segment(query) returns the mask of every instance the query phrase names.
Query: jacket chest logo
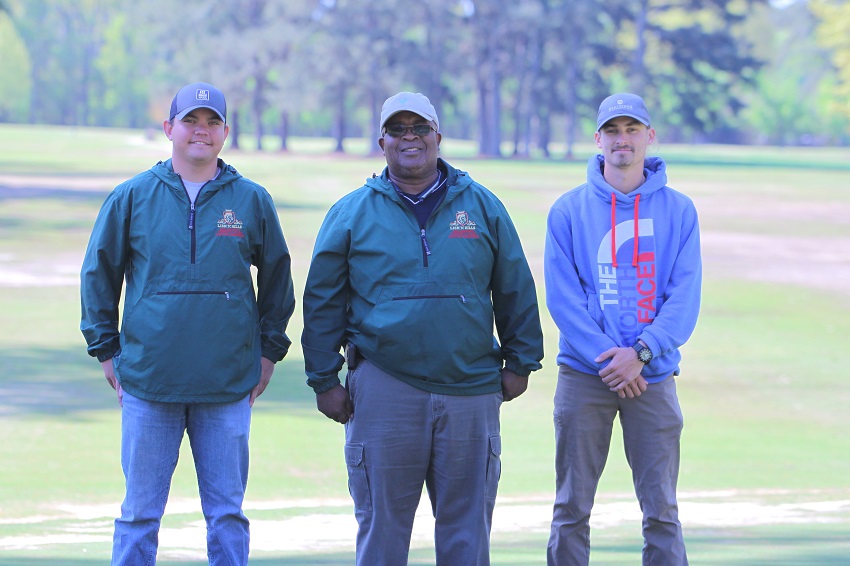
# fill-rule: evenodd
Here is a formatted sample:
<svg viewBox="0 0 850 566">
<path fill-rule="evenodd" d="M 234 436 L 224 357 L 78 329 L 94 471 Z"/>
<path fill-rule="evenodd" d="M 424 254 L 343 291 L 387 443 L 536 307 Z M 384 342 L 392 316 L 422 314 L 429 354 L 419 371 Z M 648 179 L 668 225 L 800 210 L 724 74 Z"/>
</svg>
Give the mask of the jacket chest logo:
<svg viewBox="0 0 850 566">
<path fill-rule="evenodd" d="M 450 230 L 450 234 L 449 238 L 462 238 L 467 239 L 472 238 L 474 239 L 479 237 L 476 231 L 476 223 L 470 219 L 468 213 L 465 211 L 457 211 L 455 221 L 451 222 L 449 226 Z"/>
<path fill-rule="evenodd" d="M 215 235 L 218 236 L 223 236 L 243 238 L 244 234 L 242 230 L 243 222 L 238 219 L 235 212 L 230 209 L 226 209 L 223 213 L 222 218 L 217 221 L 218 230 Z"/>
</svg>

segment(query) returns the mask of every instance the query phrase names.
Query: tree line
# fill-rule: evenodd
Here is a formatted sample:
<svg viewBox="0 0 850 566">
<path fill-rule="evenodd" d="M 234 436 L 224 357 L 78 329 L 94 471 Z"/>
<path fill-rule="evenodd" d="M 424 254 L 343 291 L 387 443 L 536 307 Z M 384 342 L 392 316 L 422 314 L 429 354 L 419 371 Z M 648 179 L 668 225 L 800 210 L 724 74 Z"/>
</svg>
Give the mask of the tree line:
<svg viewBox="0 0 850 566">
<path fill-rule="evenodd" d="M 643 95 L 652 107 L 655 126 L 669 142 L 804 144 L 850 144 L 850 46 L 846 40 L 850 11 L 847 3 L 831 0 L 607 0 L 433 0 L 413 4 L 394 0 L 150 0 L 0 0 L 0 121 L 93 126 L 148 127 L 160 123 L 174 91 L 185 83 L 202 80 L 215 84 L 227 94 L 232 141 L 251 132 L 259 149 L 264 138 L 275 135 L 284 151 L 290 135 L 333 136 L 340 152 L 347 137 L 378 138 L 379 109 L 384 98 L 402 89 L 428 94 L 441 116 L 442 131 L 449 136 L 476 140 L 482 156 L 549 154 L 557 140 L 571 157 L 573 144 L 592 133 L 598 102 L 612 91 L 632 91 Z"/>
</svg>

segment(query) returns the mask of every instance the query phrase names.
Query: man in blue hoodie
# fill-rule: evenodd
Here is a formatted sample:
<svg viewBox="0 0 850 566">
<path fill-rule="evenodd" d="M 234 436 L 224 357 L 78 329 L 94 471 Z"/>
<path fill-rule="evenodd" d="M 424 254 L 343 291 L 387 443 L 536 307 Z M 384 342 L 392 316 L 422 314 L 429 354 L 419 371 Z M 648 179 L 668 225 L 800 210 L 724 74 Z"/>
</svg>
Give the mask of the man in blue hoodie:
<svg viewBox="0 0 850 566">
<path fill-rule="evenodd" d="M 437 564 L 481 566 L 489 565 L 489 533 L 501 468 L 500 405 L 524 393 L 530 372 L 541 368 L 542 338 L 534 281 L 510 217 L 498 197 L 439 157 L 439 121 L 433 105 L 420 93 L 403 92 L 389 98 L 382 107 L 380 144 L 388 167 L 331 207 L 319 232 L 305 288 L 303 346 L 308 383 L 315 391 L 319 411 L 346 427 L 345 457 L 358 525 L 356 563 L 361 566 L 400 566 L 407 564 L 411 530 L 424 483 L 427 487 L 434 515 Z M 340 385 L 341 347 L 347 346 L 347 385 Z"/>
<path fill-rule="evenodd" d="M 251 406 L 268 385 L 276 362 L 284 357 L 291 342 L 284 332 L 295 305 L 289 254 L 274 204 L 266 189 L 245 178 L 218 157 L 228 133 L 225 96 L 219 89 L 206 83 L 193 83 L 178 90 L 162 128 L 173 146 L 171 158 L 117 186 L 106 199 L 95 222 L 81 271 L 82 329 L 91 355 L 97 358 L 122 407 L 121 461 L 126 480 L 126 495 L 114 529 L 112 565 L 154 564 L 160 524 L 184 433 L 189 436 L 207 530 L 209 564 L 245 565 L 249 550 L 249 524 L 241 509 L 247 482 Z M 122 288 L 126 291 L 120 329 L 118 325 Z M 256 266 L 256 295 L 251 269 Z"/>
<path fill-rule="evenodd" d="M 626 453 L 643 516 L 643 563 L 673 566 L 687 564 L 676 495 L 683 421 L 677 398 L 674 376 L 679 375 L 680 347 L 690 337 L 697 320 L 700 301 L 701 261 L 697 215 L 691 199 L 667 186 L 666 165 L 660 158 L 645 156 L 656 135 L 643 99 L 633 94 L 620 92 L 605 99 L 599 107 L 595 140 L 602 153 L 590 158 L 586 183 L 560 197 L 552 207 L 548 219 L 544 262 L 547 306 L 560 332 L 554 416 L 556 439 L 556 495 L 548 549 L 548 565 L 571 566 L 588 564 L 590 548 L 589 520 L 598 483 L 607 459 L 614 419 L 619 413 Z"/>
</svg>

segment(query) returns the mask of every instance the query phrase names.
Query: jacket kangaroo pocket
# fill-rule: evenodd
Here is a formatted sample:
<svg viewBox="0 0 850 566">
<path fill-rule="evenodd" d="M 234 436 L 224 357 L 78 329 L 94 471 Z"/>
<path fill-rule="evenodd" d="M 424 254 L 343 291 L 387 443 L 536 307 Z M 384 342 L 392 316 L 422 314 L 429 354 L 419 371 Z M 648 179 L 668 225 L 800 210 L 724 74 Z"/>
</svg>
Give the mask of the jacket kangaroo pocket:
<svg viewBox="0 0 850 566">
<path fill-rule="evenodd" d="M 380 353 L 381 360 L 387 369 L 409 366 L 411 360 L 428 360 L 430 364 L 445 364 L 445 368 L 466 368 L 491 364 L 494 348 L 492 307 L 471 290 L 463 285 L 439 284 L 389 286 L 383 289 L 376 304 L 360 326 L 364 349 Z M 443 368 L 432 368 L 432 375 L 439 375 Z"/>
<path fill-rule="evenodd" d="M 144 385 L 136 384 L 149 393 L 161 393 L 173 395 L 193 395 L 203 392 L 235 393 L 244 386 L 246 375 L 255 367 L 254 352 L 259 330 L 256 318 L 245 301 L 231 294 L 227 289 L 205 290 L 159 290 L 146 293 L 128 314 L 122 328 L 122 378 L 145 381 Z"/>
</svg>

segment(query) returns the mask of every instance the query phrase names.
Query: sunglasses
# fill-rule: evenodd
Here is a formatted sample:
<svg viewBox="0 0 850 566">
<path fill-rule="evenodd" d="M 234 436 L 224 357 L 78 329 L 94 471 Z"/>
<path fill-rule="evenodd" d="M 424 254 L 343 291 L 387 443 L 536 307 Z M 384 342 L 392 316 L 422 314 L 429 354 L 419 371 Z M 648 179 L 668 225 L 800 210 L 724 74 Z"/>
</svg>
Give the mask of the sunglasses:
<svg viewBox="0 0 850 566">
<path fill-rule="evenodd" d="M 437 131 L 431 125 L 427 124 L 401 125 L 403 124 L 393 124 L 385 127 L 385 133 L 395 138 L 399 138 L 407 134 L 408 131 L 412 131 L 414 135 L 421 137 L 428 135 L 432 130 Z"/>
</svg>

